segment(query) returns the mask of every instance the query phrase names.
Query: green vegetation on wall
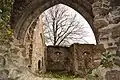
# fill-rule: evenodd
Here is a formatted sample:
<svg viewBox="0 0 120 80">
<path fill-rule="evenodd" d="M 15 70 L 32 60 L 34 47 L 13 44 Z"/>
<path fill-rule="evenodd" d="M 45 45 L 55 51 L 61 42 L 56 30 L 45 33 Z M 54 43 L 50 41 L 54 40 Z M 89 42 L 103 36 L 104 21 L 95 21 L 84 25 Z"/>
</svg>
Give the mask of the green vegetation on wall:
<svg viewBox="0 0 120 80">
<path fill-rule="evenodd" d="M 113 66 L 113 59 L 112 61 L 113 54 L 109 52 L 105 53 L 103 53 L 102 56 L 101 63 L 102 67 L 108 68 L 112 68 Z"/>
<path fill-rule="evenodd" d="M 12 7 L 12 5 L 14 1 L 12 0 L 0 0 L 0 36 L 2 32 L 3 33 L 6 35 L 11 35 L 12 33 L 11 29 L 10 28 L 10 18 Z M 3 38 L 2 36 L 1 40 Z M 4 37 L 5 37 L 5 36 L 4 35 Z"/>
</svg>

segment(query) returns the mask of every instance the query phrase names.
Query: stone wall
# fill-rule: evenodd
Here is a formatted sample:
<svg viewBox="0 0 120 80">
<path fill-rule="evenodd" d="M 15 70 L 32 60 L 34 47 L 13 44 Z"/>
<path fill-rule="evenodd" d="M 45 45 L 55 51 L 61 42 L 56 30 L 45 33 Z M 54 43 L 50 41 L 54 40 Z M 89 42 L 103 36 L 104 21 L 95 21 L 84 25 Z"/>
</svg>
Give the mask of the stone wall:
<svg viewBox="0 0 120 80">
<path fill-rule="evenodd" d="M 94 25 L 98 30 L 100 34 L 99 39 L 99 44 L 103 44 L 107 52 L 110 52 L 115 55 L 110 59 L 113 59 L 115 64 L 116 64 L 112 69 L 113 70 L 115 70 L 115 74 L 118 75 L 118 73 L 116 73 L 116 71 L 117 69 L 119 73 L 120 69 L 120 66 L 119 68 L 120 62 L 119 64 L 120 58 L 120 57 L 118 57 L 120 53 L 119 51 L 120 37 L 120 4 L 119 6 L 120 2 L 119 0 L 97 0 L 93 3 L 92 7 L 93 5 L 93 13 L 95 17 L 94 20 Z M 106 71 L 112 72 L 111 69 L 107 69 L 105 69 L 101 68 L 101 72 L 103 76 L 107 75 L 108 75 L 108 72 Z M 112 75 L 110 72 L 111 77 L 113 74 L 114 78 L 113 80 L 119 80 L 117 76 L 114 76 L 114 72 Z M 104 76 L 104 80 L 110 80 L 110 78 L 108 78 L 108 76 L 105 78 Z"/>
<path fill-rule="evenodd" d="M 69 51 L 69 47 L 65 47 L 55 46 L 56 47 L 52 46 L 48 46 L 47 49 L 47 67 L 46 65 L 47 70 L 54 71 L 61 71 L 70 72 L 72 68 L 72 57 L 71 59 L 72 56 Z"/>
<path fill-rule="evenodd" d="M 42 16 L 41 16 L 36 19 L 28 30 L 26 36 L 25 41 L 24 39 L 25 51 L 23 54 L 24 58 L 25 56 L 28 61 L 28 65 L 25 65 L 32 70 L 34 72 L 45 72 L 45 64 L 44 60 L 45 60 L 44 54 L 45 56 L 44 51 L 45 53 L 44 49 L 45 49 L 43 34 L 43 27 L 42 27 L 43 25 L 42 20 Z"/>
<path fill-rule="evenodd" d="M 14 36 L 11 37 L 10 42 L 9 39 L 5 37 L 7 32 L 3 29 L 5 28 L 0 27 L 0 57 L 0 64 L 1 68 L 0 73 L 0 79 L 6 79 L 11 78 L 17 80 L 15 79 L 22 80 L 26 80 L 31 78 L 31 80 L 35 80 L 30 76 L 34 74 L 28 75 L 27 72 L 29 71 L 27 67 L 32 64 L 32 58 L 30 62 L 29 57 L 30 59 L 31 54 L 28 53 L 30 52 L 33 45 L 32 41 L 30 40 L 28 41 L 30 41 L 29 45 L 26 45 L 21 44 L 25 38 L 26 35 L 28 30 L 31 29 L 30 27 L 33 22 L 40 14 L 41 13 L 52 6 L 56 5 L 54 4 L 62 3 L 67 5 L 73 8 L 80 13 L 84 14 L 83 15 L 91 25 L 92 28 L 94 32 L 97 37 L 96 37 L 98 44 L 104 44 L 104 46 L 106 50 L 111 52 L 116 55 L 112 57 L 114 57 L 114 61 L 116 65 L 114 65 L 114 67 L 112 70 L 107 68 L 101 68 L 101 72 L 103 77 L 104 77 L 104 80 L 108 80 L 113 76 L 115 80 L 117 77 L 118 79 L 119 80 L 119 77 L 114 75 L 115 74 L 119 75 L 120 67 L 120 42 L 120 1 L 118 0 L 68 0 L 70 1 L 66 0 L 15 0 L 15 1 L 11 17 L 11 25 L 14 32 Z M 94 25 L 92 25 L 93 21 L 94 18 Z M 22 79 L 17 79 L 20 77 Z M 77 66 L 76 69 L 78 69 Z M 107 73 L 111 72 L 110 73 L 110 74 Z M 22 42 L 21 40 L 22 38 Z M 27 44 L 27 40 L 26 43 Z M 105 76 L 106 74 L 106 78 Z"/>
<path fill-rule="evenodd" d="M 43 27 L 42 16 L 40 16 L 38 21 L 37 22 L 35 29 L 34 30 L 33 39 L 32 43 L 33 41 L 32 45 L 33 43 L 32 59 L 31 57 L 32 61 L 31 70 L 36 71 L 46 72 L 45 71 L 45 55 L 44 51 L 45 53 L 44 49 L 45 51 L 45 46 L 43 34 L 43 29 L 42 25 Z"/>
<path fill-rule="evenodd" d="M 1 80 L 6 79 L 8 79 L 9 71 L 8 67 L 11 67 L 7 64 L 9 64 L 8 60 L 9 62 L 8 57 L 8 56 L 10 53 L 9 54 L 9 49 L 11 46 L 9 43 L 9 39 L 6 29 L 5 30 L 4 26 L 0 26 L 0 78 Z"/>
<path fill-rule="evenodd" d="M 105 50 L 103 46 L 104 45 L 99 45 L 85 44 L 73 44 L 72 46 L 71 44 L 70 50 L 73 56 L 72 59 L 73 57 L 73 70 L 74 74 L 78 75 L 82 77 L 83 77 L 89 73 L 89 71 L 90 71 L 98 67 L 99 65 L 100 67 L 100 58 L 102 53 L 106 51 Z"/>
<path fill-rule="evenodd" d="M 47 49 L 47 65 L 46 69 L 48 70 L 55 71 L 53 70 L 58 71 L 65 71 L 70 72 L 70 71 L 76 75 L 79 75 L 81 77 L 85 77 L 88 73 L 91 69 L 92 70 L 98 67 L 99 65 L 100 67 L 100 61 L 101 55 L 104 51 L 105 53 L 105 50 L 103 46 L 104 45 L 100 45 L 86 44 L 74 44 L 69 47 L 52 46 L 48 46 Z M 86 71 L 87 69 L 88 71 Z"/>
<path fill-rule="evenodd" d="M 117 30 L 120 24 L 119 21 L 120 23 L 120 13 L 119 9 L 120 7 L 112 3 L 115 3 L 114 0 L 113 1 L 113 2 L 110 0 L 103 0 L 99 1 L 101 0 L 96 0 L 92 6 L 93 6 L 93 12 L 95 17 L 94 20 L 94 26 L 98 29 L 100 34 L 99 39 L 99 44 L 104 44 L 104 46 L 106 49 L 106 50 L 111 52 L 115 54 L 117 50 L 117 45 L 119 41 L 119 31 Z"/>
</svg>

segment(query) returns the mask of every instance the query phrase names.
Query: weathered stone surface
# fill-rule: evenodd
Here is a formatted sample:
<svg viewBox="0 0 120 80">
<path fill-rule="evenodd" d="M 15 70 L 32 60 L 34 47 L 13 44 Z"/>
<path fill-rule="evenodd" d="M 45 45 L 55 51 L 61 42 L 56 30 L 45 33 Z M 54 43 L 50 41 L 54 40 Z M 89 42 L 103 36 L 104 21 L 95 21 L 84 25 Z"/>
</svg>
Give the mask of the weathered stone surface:
<svg viewBox="0 0 120 80">
<path fill-rule="evenodd" d="M 44 54 L 45 45 L 43 37 L 43 27 L 42 27 L 43 25 L 42 20 L 42 16 L 41 16 L 37 18 L 29 29 L 26 36 L 25 37 L 25 49 L 23 49 L 22 54 L 22 55 L 24 58 L 24 65 L 25 63 L 27 68 L 28 66 L 32 71 L 33 72 L 39 71 L 40 72 L 45 72 L 46 68 L 45 70 L 45 52 Z"/>
<path fill-rule="evenodd" d="M 117 16 L 113 18 L 114 23 L 116 24 L 120 22 L 120 16 Z"/>
<path fill-rule="evenodd" d="M 116 65 L 120 67 L 120 60 L 118 59 L 114 59 L 115 66 Z"/>
<path fill-rule="evenodd" d="M 108 43 L 108 46 L 112 46 L 114 44 L 112 43 Z"/>
<path fill-rule="evenodd" d="M 54 70 L 59 71 L 64 71 L 68 72 L 72 71 L 72 62 L 73 64 L 72 59 L 72 55 L 69 50 L 69 47 L 63 47 L 55 46 L 57 47 L 52 46 L 48 46 L 47 49 L 47 67 L 46 65 L 47 70 L 52 70 L 50 71 Z"/>
<path fill-rule="evenodd" d="M 106 50 L 110 51 L 114 50 L 117 50 L 117 47 L 113 46 L 109 46 L 111 47 L 106 48 Z"/>
<path fill-rule="evenodd" d="M 97 8 L 93 8 L 93 12 L 95 16 L 99 15 L 100 16 L 104 16 L 108 14 L 109 13 L 109 9 L 101 8 L 95 7 Z"/>
<path fill-rule="evenodd" d="M 17 54 L 20 50 L 17 48 L 13 48 L 15 49 L 11 49 L 11 52 Z"/>
<path fill-rule="evenodd" d="M 93 3 L 92 6 L 93 7 L 102 7 L 102 3 L 99 1 L 97 1 Z"/>
<path fill-rule="evenodd" d="M 4 70 L 0 70 L 0 80 L 8 80 L 8 77 L 9 71 L 5 69 Z"/>
<path fill-rule="evenodd" d="M 90 44 L 92 45 L 88 44 L 90 45 L 85 44 L 87 45 L 83 44 L 81 45 L 79 44 L 73 44 L 72 46 L 68 47 L 50 46 L 47 47 L 47 70 L 54 71 L 54 70 L 59 71 L 73 72 L 74 74 L 79 75 L 81 76 L 79 77 L 85 77 L 86 74 L 87 76 L 87 71 L 86 73 L 85 69 L 93 69 L 98 67 L 99 65 L 100 67 L 100 57 L 101 53 L 105 52 L 105 48 L 104 50 L 103 45 L 95 45 L 97 46 Z"/>
<path fill-rule="evenodd" d="M 108 43 L 115 43 L 116 42 L 116 38 L 120 38 L 119 34 L 120 30 L 118 28 L 114 31 L 112 26 L 110 24 L 116 25 L 117 24 L 120 22 L 120 13 L 119 0 L 88 0 L 66 0 L 15 0 L 15 2 L 13 8 L 11 19 L 11 23 L 14 33 L 15 34 L 16 34 L 15 38 L 23 39 L 26 34 L 28 30 L 29 26 L 36 17 L 45 10 L 52 6 L 56 5 L 54 4 L 62 3 L 67 5 L 73 8 L 80 13 L 82 13 L 86 19 L 90 24 L 93 30 L 93 32 L 100 33 L 100 34 L 105 33 L 103 34 L 108 34 L 108 37 L 99 37 L 99 34 L 94 34 L 97 35 L 98 35 L 97 40 L 98 43 L 102 44 L 106 45 L 105 46 L 109 44 L 110 45 L 105 48 L 109 51 L 110 50 L 116 52 L 116 50 L 118 50 L 116 55 L 120 56 L 120 41 L 118 41 L 116 46 L 112 45 L 114 46 L 109 47 L 111 44 Z M 18 45 L 22 45 L 24 45 L 19 43 L 24 41 L 15 40 L 17 41 L 12 40 L 10 41 L 14 41 L 12 46 L 13 48 L 11 49 L 15 49 L 16 46 L 18 49 L 17 51 L 17 49 L 13 51 L 14 52 L 10 54 L 8 50 L 5 50 L 9 48 L 2 47 L 4 46 L 2 45 L 8 46 L 8 41 L 4 39 L 0 41 L 0 46 L 2 46 L 0 52 L 1 55 L 5 55 L 7 53 L 10 58 L 8 59 L 10 63 L 12 63 L 15 65 L 17 65 L 13 63 L 17 63 L 20 67 L 22 65 L 23 67 L 23 63 L 28 61 L 28 56 L 31 57 L 31 53 L 29 56 L 29 52 L 33 52 L 31 50 L 31 44 L 29 44 L 30 49 L 26 50 L 26 55 L 25 53 L 24 55 L 24 51 L 20 49 L 20 51 L 19 52 L 19 47 L 20 48 L 24 48 L 23 47 Z M 21 76 L 20 80 L 43 80 L 40 78 L 36 78 L 33 74 L 27 73 L 27 68 L 26 70 L 22 69 L 25 73 L 20 75 Z M 119 71 L 110 71 L 106 74 L 110 75 L 105 78 L 108 80 L 120 80 L 118 75 L 116 74 L 120 74 Z M 107 27 L 105 28 L 109 27 L 106 25 L 110 25 L 110 27 L 109 29 L 105 29 L 101 31 L 95 28 Z M 3 37 L 3 33 L 1 30 L 1 26 L 0 28 L 0 39 Z M 90 64 L 86 64 L 91 68 L 94 67 Z M 2 63 L 4 62 L 3 58 L 2 60 L 1 58 Z M 32 60 L 31 62 L 35 60 L 35 58 L 34 56 L 34 60 L 30 59 Z M 36 65 L 38 61 L 35 61 L 35 63 Z M 8 64 L 6 64 L 10 66 L 13 64 Z M 92 24 L 94 21 L 94 27 Z M 25 46 L 25 48 L 28 48 L 28 46 Z M 11 71 L 13 68 L 14 67 L 11 67 Z M 75 58 L 76 60 L 80 58 Z M 2 80 L 3 80 L 4 76 L 3 75 Z M 84 1 L 82 4 L 81 1 Z M 78 67 L 81 69 L 81 66 Z M 39 66 L 35 66 L 33 67 L 37 67 Z M 87 6 L 85 5 L 90 4 Z M 22 51 L 23 51 L 22 54 L 21 51 Z M 18 68 L 18 67 L 19 66 L 15 67 Z M 6 71 L 5 74 L 7 74 Z M 114 76 L 112 77 L 112 74 Z M 116 26 L 119 27 L 120 27 L 120 26 Z M 14 54 L 16 53 L 17 55 Z M 81 73 L 83 74 L 82 71 Z M 116 78 L 113 77 L 118 77 Z M 39 6 L 39 10 L 38 8 Z M 94 17 L 93 15 L 94 13 Z M 98 59 L 97 57 L 96 59 Z M 2 65 L 4 65 L 3 63 Z M 20 53 L 17 53 L 18 52 Z M 21 55 L 18 55 L 19 54 Z M 2 73 L 1 74 L 2 76 Z M 7 75 L 6 76 L 7 78 Z"/>
<path fill-rule="evenodd" d="M 0 68 L 3 68 L 5 66 L 6 62 L 5 58 L 2 56 L 0 56 Z"/>
<path fill-rule="evenodd" d="M 117 54 L 115 55 L 120 57 L 120 52 L 118 50 L 116 53 Z"/>
<path fill-rule="evenodd" d="M 22 52 L 22 56 L 25 57 L 27 57 L 27 54 L 25 48 Z"/>
<path fill-rule="evenodd" d="M 109 71 L 107 72 L 105 78 L 106 76 L 106 80 L 120 80 L 120 75 L 119 77 L 120 71 L 114 70 Z"/>
<path fill-rule="evenodd" d="M 96 28 L 101 28 L 107 26 L 108 26 L 109 22 L 105 19 L 98 19 L 94 21 L 94 24 Z"/>
<path fill-rule="evenodd" d="M 120 35 L 120 24 L 117 25 L 113 28 L 111 37 L 114 38 L 118 38 Z"/>
<path fill-rule="evenodd" d="M 84 70 L 87 69 L 93 69 L 98 67 L 100 63 L 99 61 L 101 53 L 105 52 L 105 50 L 103 46 L 104 45 L 98 45 L 94 46 L 96 45 L 90 45 L 84 44 L 82 45 L 78 44 L 74 44 L 70 47 L 70 51 L 72 52 L 74 62 L 73 65 L 74 65 L 73 70 L 75 74 L 84 75 L 84 77 L 87 73 L 88 72 Z"/>
<path fill-rule="evenodd" d="M 119 23 L 120 19 L 120 16 L 118 14 L 117 16 L 110 13 L 108 13 L 110 14 L 106 17 L 109 22 L 109 23 L 114 24 L 115 24 Z"/>
<path fill-rule="evenodd" d="M 112 3 L 110 3 L 114 6 L 117 5 L 115 6 L 120 6 L 120 1 L 118 0 L 112 0 Z"/>
</svg>

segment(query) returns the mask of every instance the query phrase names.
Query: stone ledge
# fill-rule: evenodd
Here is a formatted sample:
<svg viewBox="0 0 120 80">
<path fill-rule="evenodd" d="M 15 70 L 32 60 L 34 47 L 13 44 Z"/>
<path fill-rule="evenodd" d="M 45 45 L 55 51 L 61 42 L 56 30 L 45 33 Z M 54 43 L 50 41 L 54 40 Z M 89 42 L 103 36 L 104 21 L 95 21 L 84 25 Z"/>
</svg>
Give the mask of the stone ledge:
<svg viewBox="0 0 120 80">
<path fill-rule="evenodd" d="M 105 48 L 108 50 L 117 50 L 117 47 L 107 47 L 109 48 Z"/>
<path fill-rule="evenodd" d="M 109 40 L 109 38 L 107 37 L 101 37 L 100 40 L 104 41 L 105 40 Z"/>
</svg>

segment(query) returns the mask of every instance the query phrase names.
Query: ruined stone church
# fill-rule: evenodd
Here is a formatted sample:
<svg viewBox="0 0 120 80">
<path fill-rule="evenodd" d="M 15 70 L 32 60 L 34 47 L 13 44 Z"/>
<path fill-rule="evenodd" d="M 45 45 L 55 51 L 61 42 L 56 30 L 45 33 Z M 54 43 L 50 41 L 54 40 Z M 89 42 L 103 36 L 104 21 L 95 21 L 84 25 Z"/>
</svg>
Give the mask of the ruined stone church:
<svg viewBox="0 0 120 80">
<path fill-rule="evenodd" d="M 87 71 L 86 73 L 85 69 L 92 69 L 90 70 L 97 68 L 100 64 L 100 57 L 102 56 L 100 56 L 104 51 L 105 53 L 105 50 L 103 46 L 104 45 L 100 45 L 86 44 L 78 44 L 76 43 L 74 44 L 69 47 L 53 46 L 47 46 L 46 61 L 46 70 L 51 71 L 56 71 L 60 72 L 58 71 L 67 72 L 71 72 L 76 75 L 78 75 L 82 77 L 86 77 L 84 76 L 87 75 Z"/>
<path fill-rule="evenodd" d="M 102 80 L 120 80 L 120 75 L 119 77 L 120 71 L 120 1 L 118 0 L 15 0 L 13 6 L 13 8 L 11 14 L 11 28 L 13 32 L 12 36 L 8 39 L 4 40 L 0 40 L 1 44 L 0 45 L 1 49 L 0 56 L 0 79 L 3 80 L 12 80 L 10 79 L 17 80 L 15 79 L 22 80 L 42 80 L 40 76 L 36 76 L 36 71 L 40 71 L 43 73 L 47 71 L 45 70 L 62 70 L 71 71 L 75 74 L 80 74 L 82 77 L 87 74 L 85 73 L 84 68 L 92 69 L 98 66 L 100 64 L 97 64 L 100 54 L 105 51 L 110 52 L 115 55 L 113 56 L 114 60 L 113 59 L 114 64 L 112 69 L 106 68 L 100 68 L 100 72 L 102 77 Z M 40 19 L 41 21 L 40 14 L 43 12 L 47 9 L 58 4 L 63 4 L 68 6 L 72 8 L 82 15 L 88 22 L 90 25 L 92 30 L 93 30 L 97 43 L 97 45 L 86 45 L 74 44 L 69 47 L 58 47 L 55 51 L 55 47 L 48 46 L 50 47 L 46 48 L 44 42 L 43 34 Z M 2 38 L 5 33 L 0 32 L 0 36 L 2 36 Z M 3 41 L 7 43 L 3 44 L 2 43 Z M 59 67 L 56 65 L 60 65 Z M 63 57 L 60 56 L 65 56 Z M 55 66 L 52 65 L 54 64 Z"/>
</svg>

